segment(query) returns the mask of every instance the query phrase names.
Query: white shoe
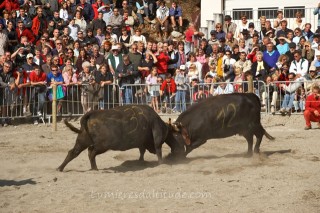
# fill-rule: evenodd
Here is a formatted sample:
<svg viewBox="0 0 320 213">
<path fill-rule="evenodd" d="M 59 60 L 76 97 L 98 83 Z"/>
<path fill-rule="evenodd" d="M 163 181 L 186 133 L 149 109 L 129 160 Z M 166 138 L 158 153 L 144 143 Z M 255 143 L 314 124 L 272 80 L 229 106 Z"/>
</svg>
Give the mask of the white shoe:
<svg viewBox="0 0 320 213">
<path fill-rule="evenodd" d="M 38 110 L 37 115 L 41 117 L 42 115 L 43 114 L 39 111 Z"/>
<path fill-rule="evenodd" d="M 34 125 L 38 125 L 39 124 L 37 120 L 35 120 L 34 123 Z"/>
</svg>

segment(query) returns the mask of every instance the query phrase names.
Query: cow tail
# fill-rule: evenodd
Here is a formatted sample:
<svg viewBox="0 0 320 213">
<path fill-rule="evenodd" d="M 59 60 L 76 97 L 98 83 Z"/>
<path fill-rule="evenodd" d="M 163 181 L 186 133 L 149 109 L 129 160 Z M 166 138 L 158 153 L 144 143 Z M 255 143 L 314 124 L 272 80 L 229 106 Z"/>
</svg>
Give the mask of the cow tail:
<svg viewBox="0 0 320 213">
<path fill-rule="evenodd" d="M 267 132 L 265 129 L 264 135 L 270 140 L 275 140 L 275 138 L 268 133 Z"/>
<path fill-rule="evenodd" d="M 77 128 L 67 121 L 67 119 L 65 119 L 64 122 L 67 127 L 72 131 L 76 133 L 81 133 L 82 132 L 81 129 L 79 129 Z"/>
</svg>

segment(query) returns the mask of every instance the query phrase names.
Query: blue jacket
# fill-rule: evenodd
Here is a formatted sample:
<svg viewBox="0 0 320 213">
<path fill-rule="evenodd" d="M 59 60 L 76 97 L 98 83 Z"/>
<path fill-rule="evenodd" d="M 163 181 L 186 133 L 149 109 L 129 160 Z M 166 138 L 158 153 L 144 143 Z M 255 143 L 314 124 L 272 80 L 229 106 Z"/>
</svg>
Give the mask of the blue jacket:
<svg viewBox="0 0 320 213">
<path fill-rule="evenodd" d="M 171 7 L 169 10 L 169 16 L 179 17 L 182 16 L 182 10 L 180 6 L 179 6 L 175 9 Z"/>
<path fill-rule="evenodd" d="M 275 68 L 276 68 L 276 62 L 277 62 L 280 55 L 281 54 L 277 51 L 279 50 L 273 50 L 272 54 L 271 55 L 267 52 L 269 51 L 264 51 L 263 54 L 263 60 L 267 63 L 270 68 L 270 69 Z"/>
</svg>

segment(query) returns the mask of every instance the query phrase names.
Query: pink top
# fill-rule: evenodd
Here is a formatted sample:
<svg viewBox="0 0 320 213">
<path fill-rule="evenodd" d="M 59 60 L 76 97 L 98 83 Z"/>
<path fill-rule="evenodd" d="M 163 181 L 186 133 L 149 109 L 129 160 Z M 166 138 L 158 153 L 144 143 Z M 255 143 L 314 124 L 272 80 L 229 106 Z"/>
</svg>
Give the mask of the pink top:
<svg viewBox="0 0 320 213">
<path fill-rule="evenodd" d="M 77 75 L 75 73 L 73 74 L 71 80 L 67 72 L 64 72 L 63 74 L 63 78 L 66 85 L 69 85 L 71 83 L 77 83 L 78 79 L 77 81 Z"/>
<path fill-rule="evenodd" d="M 205 54 L 202 56 L 198 56 L 196 57 L 197 61 L 201 63 L 202 65 L 206 63 L 206 58 Z"/>
</svg>

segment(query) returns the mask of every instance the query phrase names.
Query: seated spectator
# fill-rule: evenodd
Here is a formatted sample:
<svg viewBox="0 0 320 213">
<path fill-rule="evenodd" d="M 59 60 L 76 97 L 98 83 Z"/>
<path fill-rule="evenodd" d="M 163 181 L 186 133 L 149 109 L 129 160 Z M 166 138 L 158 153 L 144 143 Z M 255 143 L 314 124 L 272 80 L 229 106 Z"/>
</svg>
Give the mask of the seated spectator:
<svg viewBox="0 0 320 213">
<path fill-rule="evenodd" d="M 270 69 L 268 65 L 264 60 L 263 62 L 263 56 L 262 52 L 258 51 L 256 55 L 257 59 L 257 61 L 252 64 L 251 69 L 252 74 L 254 79 L 257 80 L 264 81 L 269 74 L 270 73 Z"/>
<path fill-rule="evenodd" d="M 279 50 L 274 50 L 274 46 L 271 42 L 267 44 L 267 50 L 263 52 L 263 58 L 266 63 L 267 63 L 270 68 L 271 72 L 275 71 L 276 68 L 276 64 L 280 55 L 281 54 L 277 51 Z"/>
<path fill-rule="evenodd" d="M 216 37 L 219 41 L 221 38 L 225 38 L 226 37 L 226 33 L 224 32 L 222 27 L 223 27 L 221 23 L 217 23 L 215 26 L 216 33 Z"/>
<path fill-rule="evenodd" d="M 305 26 L 305 27 L 302 31 L 302 35 L 305 36 L 308 41 L 312 42 L 314 34 L 311 30 L 311 25 L 310 23 L 306 23 Z"/>
<path fill-rule="evenodd" d="M 287 41 L 286 43 L 286 39 L 284 35 L 280 35 L 280 37 L 278 37 L 279 42 L 280 43 L 276 46 L 278 51 L 280 55 L 285 54 L 288 50 L 289 52 L 289 45 Z"/>
<path fill-rule="evenodd" d="M 306 123 L 305 131 L 306 130 L 312 129 L 311 122 L 317 122 L 318 128 L 320 128 L 320 90 L 319 86 L 315 86 L 312 91 L 312 94 L 309 95 L 306 100 L 305 107 L 304 116 Z"/>
<path fill-rule="evenodd" d="M 289 44 L 289 51 L 288 51 L 284 54 L 287 56 L 287 60 L 286 61 L 290 63 L 294 60 L 294 53 L 296 49 L 296 44 L 293 42 Z"/>
<path fill-rule="evenodd" d="M 229 94 L 234 93 L 234 86 L 233 88 L 232 84 L 225 82 L 220 82 L 218 87 L 214 90 L 213 95 L 214 96 L 224 94 Z"/>
<path fill-rule="evenodd" d="M 278 38 L 282 35 L 284 35 L 286 37 L 288 33 L 288 32 L 292 31 L 291 29 L 287 28 L 287 24 L 288 24 L 287 20 L 282 20 L 280 24 L 280 29 L 277 31 L 276 36 Z"/>
<path fill-rule="evenodd" d="M 294 54 L 294 59 L 291 63 L 289 71 L 289 73 L 294 73 L 298 79 L 305 77 L 305 74 L 306 76 L 308 70 L 309 64 L 308 60 L 302 58 L 301 52 L 299 51 L 295 51 Z"/>
<path fill-rule="evenodd" d="M 232 19 L 231 16 L 227 15 L 224 18 L 223 31 L 227 33 L 230 33 L 235 34 L 236 28 L 237 30 L 237 26 L 233 21 L 232 23 Z"/>
<path fill-rule="evenodd" d="M 169 14 L 171 22 L 173 29 L 173 30 L 177 31 L 177 26 L 179 27 L 178 29 L 181 34 L 183 31 L 183 26 L 182 13 L 182 9 L 175 1 L 171 3 L 173 4 L 172 5 L 169 10 Z"/>
<path fill-rule="evenodd" d="M 218 41 L 216 34 L 217 36 L 217 31 L 215 30 L 211 30 L 210 33 L 211 37 L 209 38 L 208 43 L 209 45 L 218 44 L 219 44 L 219 39 Z"/>
<path fill-rule="evenodd" d="M 305 23 L 302 18 L 302 13 L 299 11 L 297 11 L 295 15 L 295 18 L 291 25 L 290 29 L 294 29 L 299 28 L 302 30 L 304 29 L 305 25 Z"/>
<path fill-rule="evenodd" d="M 284 18 L 283 11 L 284 10 L 279 9 L 277 12 L 277 16 L 275 20 L 274 19 L 273 28 L 276 28 L 277 30 L 281 29 L 281 23 L 283 20 L 287 20 Z"/>
<path fill-rule="evenodd" d="M 252 64 L 250 60 L 247 60 L 246 55 L 246 53 L 245 52 L 241 52 L 240 55 L 240 59 L 235 63 L 234 64 L 234 69 L 241 68 L 242 71 L 247 70 L 251 70 L 251 68 Z"/>
<path fill-rule="evenodd" d="M 228 82 L 233 82 L 234 78 L 235 78 L 234 69 L 234 65 L 236 62 L 236 60 L 232 58 L 231 57 L 231 51 L 229 50 L 227 50 L 225 54 L 226 57 L 223 58 L 223 76 L 225 81 Z"/>
<path fill-rule="evenodd" d="M 126 28 L 129 33 L 130 31 L 130 35 L 133 35 L 134 31 L 133 27 L 134 28 L 133 24 L 134 26 L 134 19 L 131 15 L 130 17 L 128 10 L 124 10 L 123 13 L 123 18 L 122 16 L 124 24 L 124 25 Z"/>
<path fill-rule="evenodd" d="M 281 106 L 280 112 L 282 115 L 286 115 L 286 114 L 290 116 L 293 105 L 294 97 L 295 97 L 295 93 L 301 85 L 301 81 L 300 83 L 295 73 L 289 73 L 288 78 L 289 80 L 289 84 L 287 85 L 283 83 L 279 85 L 285 92 L 285 93 Z"/>
<path fill-rule="evenodd" d="M 142 41 L 144 45 L 145 48 L 147 46 L 147 42 L 145 36 L 141 34 L 141 29 L 137 28 L 135 31 L 135 34 L 131 36 L 131 45 L 135 42 L 137 42 Z"/>
<path fill-rule="evenodd" d="M 113 10 L 113 14 L 110 18 L 109 24 L 112 28 L 112 30 L 111 32 L 109 31 L 111 33 L 116 35 L 118 37 L 115 39 L 117 42 L 117 38 L 121 35 L 121 29 L 123 22 L 123 18 L 121 14 L 120 16 L 119 10 L 118 8 L 114 8 Z M 107 30 L 109 30 L 108 28 L 109 26 L 107 25 Z"/>
<path fill-rule="evenodd" d="M 315 55 L 315 49 L 314 51 L 311 47 L 311 44 L 309 41 L 305 42 L 304 47 L 301 52 L 302 59 L 303 58 L 307 60 L 309 65 L 313 62 L 311 61 L 314 61 Z"/>
<path fill-rule="evenodd" d="M 169 15 L 169 8 L 167 7 L 166 6 L 164 1 L 162 0 L 161 0 L 159 4 L 159 7 L 156 12 L 157 15 L 156 16 L 157 21 L 156 25 L 156 29 L 158 33 L 158 38 L 162 38 L 162 33 L 163 35 L 165 40 L 168 36 L 168 29 L 169 19 L 168 21 Z"/>
<path fill-rule="evenodd" d="M 248 27 L 249 23 L 247 19 L 247 16 L 243 14 L 242 16 L 241 14 L 241 22 L 238 26 L 237 24 L 237 28 L 235 34 L 235 38 L 243 38 L 242 32 L 244 29 L 248 30 Z"/>
<path fill-rule="evenodd" d="M 320 80 L 319 82 L 320 76 L 320 75 L 317 74 L 317 69 L 319 69 L 320 67 L 318 68 L 317 68 L 313 65 L 311 65 L 308 73 L 305 77 L 304 82 L 304 88 L 306 89 L 306 93 L 309 94 L 311 91 L 312 93 L 312 88 L 317 85 L 320 86 Z"/>
</svg>

